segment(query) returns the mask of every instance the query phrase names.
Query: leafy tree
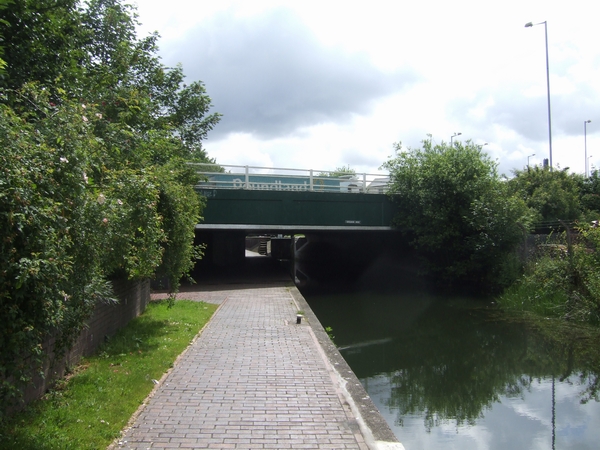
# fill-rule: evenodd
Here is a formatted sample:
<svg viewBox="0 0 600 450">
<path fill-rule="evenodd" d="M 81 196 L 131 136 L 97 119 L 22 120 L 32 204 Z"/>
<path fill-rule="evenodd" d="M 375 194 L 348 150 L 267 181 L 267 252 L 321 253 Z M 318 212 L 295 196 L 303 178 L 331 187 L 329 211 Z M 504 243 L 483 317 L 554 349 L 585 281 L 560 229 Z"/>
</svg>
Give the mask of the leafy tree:
<svg viewBox="0 0 600 450">
<path fill-rule="evenodd" d="M 422 148 L 403 150 L 400 143 L 395 144 L 395 155 L 383 165 L 390 171 L 390 193 L 400 209 L 395 219 L 396 226 L 410 238 L 412 244 L 438 283 L 448 286 L 484 289 L 511 281 L 503 278 L 509 274 L 507 270 L 513 260 L 511 256 L 521 241 L 529 223 L 528 211 L 522 200 L 509 195 L 506 183 L 501 181 L 496 170 L 497 166 L 477 145 L 457 143 L 452 147 L 446 144 L 434 145 L 429 139 L 424 141 Z"/>
<path fill-rule="evenodd" d="M 163 67 L 157 55 L 156 34 L 138 40 L 134 10 L 119 0 L 91 0 L 82 6 L 77 0 L 27 0 L 11 3 L 0 0 L 4 29 L 6 70 L 0 79 L 0 224 L 5 234 L 0 246 L 0 322 L 6 325 L 0 328 L 0 399 L 18 394 L 18 383 L 28 381 L 28 357 L 43 358 L 41 343 L 50 335 L 56 337 L 58 355 L 67 348 L 80 331 L 97 301 L 111 301 L 110 277 L 136 279 L 156 276 L 167 277 L 174 292 L 178 289 L 180 278 L 188 274 L 201 250 L 193 245 L 194 226 L 200 219 L 203 202 L 192 188 L 198 178 L 187 161 L 212 163 L 202 148 L 202 141 L 219 120 L 220 114 L 210 113 L 211 101 L 201 81 L 184 84 L 183 69 Z"/>
<path fill-rule="evenodd" d="M 6 62 L 3 58 L 4 54 L 4 47 L 2 44 L 4 41 L 3 33 L 0 32 L 0 77 L 5 73 Z M 12 2 L 12 0 L 0 0 L 0 13 L 7 8 L 8 4 Z M 4 27 L 10 24 L 4 19 L 0 19 L 0 27 Z"/>
<path fill-rule="evenodd" d="M 3 23 L 4 51 L 4 58 L 7 64 L 6 71 L 0 82 L 0 87 L 11 90 L 18 89 L 27 82 L 35 81 L 49 88 L 54 87 L 58 79 L 63 79 L 63 85 L 75 83 L 79 72 L 79 66 L 85 53 L 81 43 L 81 35 L 84 31 L 80 23 L 77 0 L 21 0 L 7 3 L 0 12 Z"/>
<path fill-rule="evenodd" d="M 600 215 L 600 174 L 596 169 L 588 178 L 584 179 L 581 186 L 580 195 L 581 205 L 584 210 L 590 212 L 593 220 L 598 220 Z"/>
<path fill-rule="evenodd" d="M 537 166 L 523 170 L 515 170 L 513 178 L 508 181 L 511 191 L 525 202 L 534 213 L 536 222 L 541 226 L 558 225 L 560 220 L 567 221 L 574 221 L 580 218 L 582 210 L 580 199 L 580 187 L 583 181 L 580 175 L 569 173 L 567 168 L 561 170 L 557 169 L 551 170 L 547 167 Z"/>
</svg>

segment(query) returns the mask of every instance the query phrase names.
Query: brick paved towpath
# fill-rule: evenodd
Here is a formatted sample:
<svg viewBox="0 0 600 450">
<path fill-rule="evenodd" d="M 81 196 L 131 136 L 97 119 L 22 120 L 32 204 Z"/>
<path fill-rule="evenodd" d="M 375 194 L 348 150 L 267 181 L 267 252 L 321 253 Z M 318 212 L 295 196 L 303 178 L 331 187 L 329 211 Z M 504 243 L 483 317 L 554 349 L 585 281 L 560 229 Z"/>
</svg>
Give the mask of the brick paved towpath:
<svg viewBox="0 0 600 450">
<path fill-rule="evenodd" d="M 173 369 L 162 378 L 152 394 L 134 417 L 131 424 L 110 448 L 117 449 L 191 448 L 196 449 L 403 449 L 327 336 L 296 287 L 289 280 L 258 284 L 231 284 L 203 285 L 181 293 L 178 297 L 221 304 L 209 323 L 177 361 Z M 296 312 L 305 311 L 305 317 L 300 325 L 296 324 Z"/>
</svg>

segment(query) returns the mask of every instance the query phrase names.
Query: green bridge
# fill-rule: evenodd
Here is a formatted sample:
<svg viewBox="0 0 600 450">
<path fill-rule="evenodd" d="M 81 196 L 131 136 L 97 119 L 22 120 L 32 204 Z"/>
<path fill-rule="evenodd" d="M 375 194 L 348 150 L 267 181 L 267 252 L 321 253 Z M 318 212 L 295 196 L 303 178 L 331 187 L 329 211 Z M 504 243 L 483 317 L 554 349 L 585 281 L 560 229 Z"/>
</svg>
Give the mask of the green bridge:
<svg viewBox="0 0 600 450">
<path fill-rule="evenodd" d="M 205 243 L 211 259 L 218 264 L 226 264 L 240 260 L 245 253 L 247 236 L 268 236 L 291 239 L 297 235 L 304 235 L 309 242 L 326 241 L 344 246 L 343 241 L 359 241 L 373 239 L 374 235 L 395 233 L 391 225 L 395 211 L 393 203 L 386 194 L 388 179 L 386 175 L 361 174 L 342 176 L 331 176 L 329 172 L 297 169 L 274 169 L 244 166 L 215 166 L 205 164 L 197 167 L 204 180 L 194 188 L 207 199 L 203 215 L 205 220 L 196 226 L 196 233 L 199 241 Z M 217 167 L 228 172 L 216 172 Z M 291 251 L 287 248 L 281 254 Z"/>
</svg>

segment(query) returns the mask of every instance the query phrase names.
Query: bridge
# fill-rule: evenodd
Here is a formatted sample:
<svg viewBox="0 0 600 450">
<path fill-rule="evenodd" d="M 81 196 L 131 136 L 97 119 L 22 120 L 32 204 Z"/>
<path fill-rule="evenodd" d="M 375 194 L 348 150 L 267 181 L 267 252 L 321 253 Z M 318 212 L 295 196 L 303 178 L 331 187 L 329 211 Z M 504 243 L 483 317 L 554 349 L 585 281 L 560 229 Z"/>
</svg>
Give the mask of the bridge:
<svg viewBox="0 0 600 450">
<path fill-rule="evenodd" d="M 391 225 L 395 209 L 393 203 L 386 194 L 389 178 L 387 174 L 351 174 L 339 176 L 334 172 L 305 169 L 273 168 L 208 164 L 196 164 L 196 169 L 202 180 L 194 188 L 207 199 L 204 211 L 204 221 L 195 227 L 199 241 L 206 243 L 210 258 L 217 263 L 225 264 L 242 259 L 246 245 L 246 236 L 278 236 L 270 242 L 283 254 L 296 251 L 296 247 L 289 249 L 290 240 L 295 243 L 294 236 L 303 235 L 313 244 L 322 240 L 344 247 L 349 240 L 355 243 L 373 238 L 374 234 L 394 232 Z M 285 239 L 280 245 L 277 239 Z"/>
<path fill-rule="evenodd" d="M 204 212 L 204 222 L 197 225 L 197 229 L 241 229 L 251 232 L 299 232 L 319 230 L 390 230 L 393 213 L 393 205 L 386 193 L 389 176 L 380 174 L 365 174 L 333 176 L 334 172 L 311 170 L 201 164 L 196 166 L 202 179 L 194 188 L 208 200 Z M 226 172 L 214 172 L 218 169 L 223 170 L 231 169 Z"/>
</svg>

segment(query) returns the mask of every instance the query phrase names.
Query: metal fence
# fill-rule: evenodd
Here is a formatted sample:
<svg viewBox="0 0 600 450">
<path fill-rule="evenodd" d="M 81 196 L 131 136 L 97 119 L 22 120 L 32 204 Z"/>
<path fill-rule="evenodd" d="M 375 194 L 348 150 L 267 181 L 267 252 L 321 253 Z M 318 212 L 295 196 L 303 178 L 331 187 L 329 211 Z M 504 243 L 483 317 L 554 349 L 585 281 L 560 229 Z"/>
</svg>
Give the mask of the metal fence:
<svg viewBox="0 0 600 450">
<path fill-rule="evenodd" d="M 374 193 L 381 194 L 387 192 L 389 181 L 389 174 L 372 174 L 362 173 L 341 175 L 337 172 L 322 170 L 307 169 L 273 168 L 254 166 L 190 163 L 201 177 L 201 181 L 196 185 L 196 189 L 231 189 L 322 192 L 361 193 Z"/>
</svg>

